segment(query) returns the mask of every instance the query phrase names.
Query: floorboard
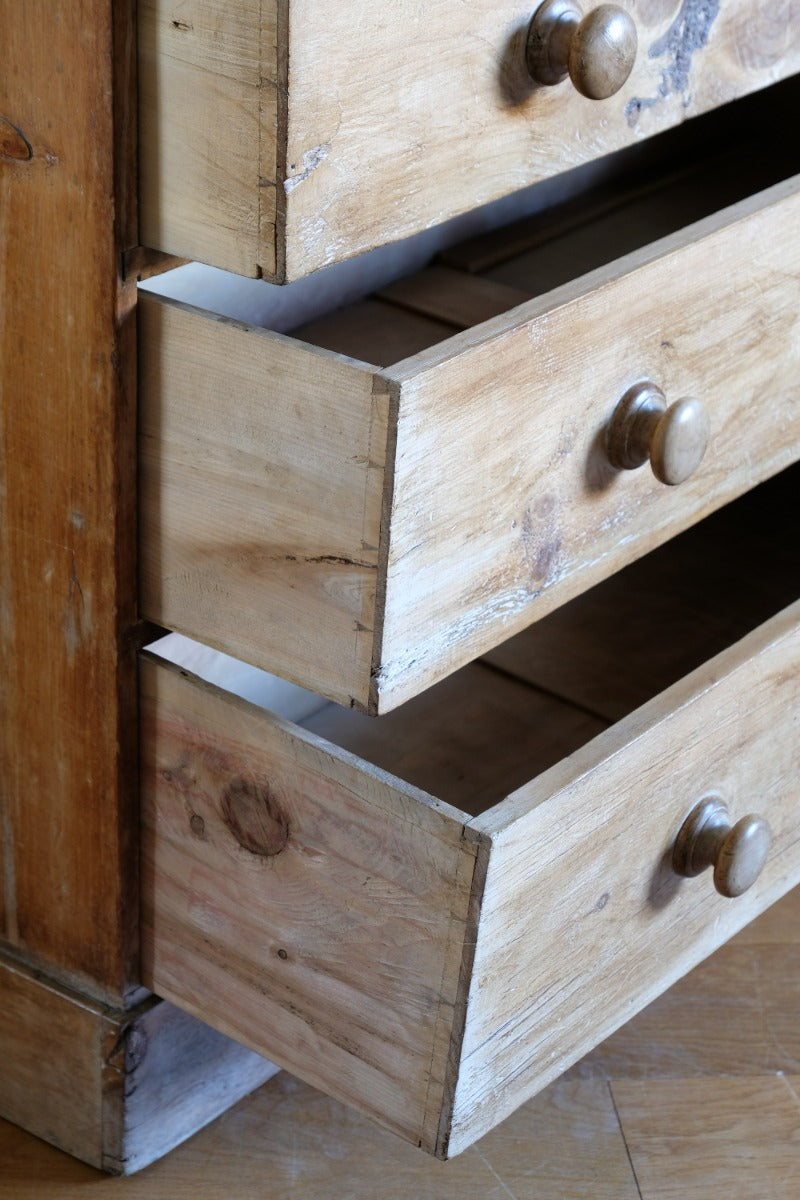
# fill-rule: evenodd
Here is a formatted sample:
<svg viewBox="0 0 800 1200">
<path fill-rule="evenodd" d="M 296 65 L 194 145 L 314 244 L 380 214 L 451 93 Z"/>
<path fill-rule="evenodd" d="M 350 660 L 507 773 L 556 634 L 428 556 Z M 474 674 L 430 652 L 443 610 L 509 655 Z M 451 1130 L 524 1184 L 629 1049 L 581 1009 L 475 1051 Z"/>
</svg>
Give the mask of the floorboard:
<svg viewBox="0 0 800 1200">
<path fill-rule="evenodd" d="M 796 890 L 565 1075 L 463 1155 L 447 1164 L 435 1162 L 283 1072 L 158 1164 L 127 1180 L 108 1179 L 8 1124 L 0 1122 L 0 1200 L 373 1200 L 687 1200 L 767 1200 L 798 1200 L 800 1183 L 800 889 Z"/>
</svg>

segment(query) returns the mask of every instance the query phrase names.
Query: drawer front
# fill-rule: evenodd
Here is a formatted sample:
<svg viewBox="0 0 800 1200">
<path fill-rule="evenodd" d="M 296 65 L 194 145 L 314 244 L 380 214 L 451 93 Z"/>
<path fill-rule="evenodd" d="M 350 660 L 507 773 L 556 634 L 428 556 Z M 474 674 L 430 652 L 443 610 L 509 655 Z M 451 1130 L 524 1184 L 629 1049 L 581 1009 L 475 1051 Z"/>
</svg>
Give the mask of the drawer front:
<svg viewBox="0 0 800 1200">
<path fill-rule="evenodd" d="M 142 606 L 147 617 L 347 704 L 386 712 L 796 459 L 800 442 L 800 191 L 797 178 L 783 183 L 385 370 L 145 295 L 141 307 L 141 384 Z M 699 395 L 708 411 L 712 440 L 693 477 L 674 488 L 657 482 L 649 468 L 621 471 L 608 466 L 604 431 L 621 396 L 638 380 L 653 379 L 672 400 Z"/>
<path fill-rule="evenodd" d="M 618 93 L 605 101 L 588 101 L 567 81 L 552 87 L 535 86 L 525 66 L 526 32 L 536 5 L 512 0 L 475 0 L 466 14 L 449 0 L 395 4 L 390 11 L 373 0 L 334 5 L 317 0 L 234 0 L 187 0 L 177 8 L 166 0 L 145 0 L 140 6 L 141 237 L 147 245 L 244 274 L 295 279 L 327 264 L 401 238 L 619 148 L 800 70 L 800 34 L 789 0 L 770 5 L 743 0 L 715 4 L 670 0 L 664 5 L 624 0 L 638 30 L 639 49 L 632 75 Z"/>
<path fill-rule="evenodd" d="M 614 1029 L 800 879 L 800 844 L 796 795 L 800 755 L 800 604 L 796 604 L 476 818 L 431 798 L 341 749 L 153 659 L 143 661 L 143 965 L 146 985 L 435 1154 L 458 1153 Z M 715 894 L 708 874 L 680 881 L 668 865 L 677 831 L 697 801 L 712 792 L 724 798 L 734 821 L 755 808 L 771 825 L 774 844 L 762 874 L 744 895 L 733 901 Z"/>
</svg>

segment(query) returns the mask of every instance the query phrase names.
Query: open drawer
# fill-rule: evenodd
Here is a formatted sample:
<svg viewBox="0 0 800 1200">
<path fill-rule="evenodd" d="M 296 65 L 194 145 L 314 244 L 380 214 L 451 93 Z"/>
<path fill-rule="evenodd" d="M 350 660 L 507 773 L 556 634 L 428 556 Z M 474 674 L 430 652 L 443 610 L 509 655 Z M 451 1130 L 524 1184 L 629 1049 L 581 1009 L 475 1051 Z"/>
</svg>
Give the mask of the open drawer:
<svg viewBox="0 0 800 1200">
<path fill-rule="evenodd" d="M 792 461 L 800 448 L 800 187 L 798 143 L 745 120 L 747 109 L 715 132 L 716 158 L 703 143 L 698 161 L 668 158 L 661 174 L 634 174 L 625 185 L 454 248 L 440 262 L 351 305 L 306 321 L 289 337 L 143 292 L 140 305 L 141 604 L 144 616 L 348 705 L 386 712 Z M 609 462 L 606 440 L 612 416 L 632 385 L 648 380 L 660 387 L 670 404 L 688 395 L 702 399 L 711 435 L 704 459 L 679 487 L 663 486 L 648 469 L 619 470 Z"/>
<path fill-rule="evenodd" d="M 537 88 L 526 67 L 526 34 L 538 0 L 425 0 L 389 5 L 380 0 L 139 0 L 140 233 L 146 245 L 247 275 L 290 280 L 372 247 L 395 241 L 636 141 L 800 70 L 800 35 L 790 6 L 751 0 L 716 2 L 622 0 L 638 31 L 639 48 L 631 76 L 616 94 L 598 102 L 583 98 L 569 82 Z"/>
<path fill-rule="evenodd" d="M 502 649 L 496 662 L 473 664 L 395 713 L 377 720 L 318 701 L 300 725 L 244 701 L 149 653 L 142 661 L 143 897 L 143 982 L 152 989 L 438 1156 L 457 1154 L 612 1031 L 800 879 L 800 602 L 800 540 L 797 536 L 797 468 L 791 469 L 579 598 Z M 735 900 L 716 893 L 710 872 L 681 879 L 672 865 L 677 836 L 698 802 L 712 796 L 723 801 L 734 824 L 754 810 L 770 825 L 772 842 L 765 863 L 740 861 L 754 828 L 742 826 L 727 849 L 710 848 L 725 887 L 725 854 L 750 875 L 748 889 Z"/>
</svg>

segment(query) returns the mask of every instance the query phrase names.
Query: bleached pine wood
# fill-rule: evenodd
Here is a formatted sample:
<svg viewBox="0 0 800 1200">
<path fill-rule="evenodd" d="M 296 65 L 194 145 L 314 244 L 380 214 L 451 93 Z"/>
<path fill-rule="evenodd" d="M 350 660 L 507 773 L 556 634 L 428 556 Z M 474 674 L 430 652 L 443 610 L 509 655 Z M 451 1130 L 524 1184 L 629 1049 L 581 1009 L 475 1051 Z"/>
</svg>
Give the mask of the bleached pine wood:
<svg viewBox="0 0 800 1200">
<path fill-rule="evenodd" d="M 435 1150 L 468 914 L 477 847 L 464 837 L 463 815 L 302 731 L 162 663 L 142 661 L 142 972 L 148 987 L 427 1149 Z"/>
<path fill-rule="evenodd" d="M 746 634 L 800 594 L 800 555 L 787 514 L 795 511 L 798 470 L 795 466 L 727 505 L 682 534 L 585 592 L 487 654 L 483 661 L 609 720 L 617 720 Z M 757 561 L 758 569 L 743 569 L 743 564 Z"/>
<path fill-rule="evenodd" d="M 800 189 L 797 176 L 445 342 L 386 372 L 400 389 L 381 646 L 375 657 L 374 705 L 384 710 L 402 702 L 794 460 L 800 443 L 800 322 L 795 274 L 800 262 Z M 655 379 L 671 395 L 698 394 L 709 411 L 712 438 L 703 463 L 692 479 L 668 489 L 646 472 L 615 472 L 606 461 L 605 426 L 628 387 L 642 378 Z"/>
<path fill-rule="evenodd" d="M 800 601 L 592 741 L 597 723 L 565 713 L 566 758 L 472 820 L 466 816 L 473 787 L 468 755 L 448 766 L 466 801 L 451 809 L 331 744 L 152 660 L 143 664 L 145 805 L 144 874 L 145 979 L 154 989 L 439 1156 L 456 1155 L 602 1039 L 795 883 L 800 875 L 793 801 L 799 754 L 795 728 L 800 697 Z M 707 875 L 680 881 L 671 867 L 673 844 L 684 819 L 699 798 L 718 792 L 736 819 L 757 805 L 772 829 L 773 845 L 760 878 L 735 903 L 717 896 Z M 419 772 L 389 721 L 385 763 Z M 442 769 L 436 719 L 417 720 L 418 743 L 433 745 L 433 776 Z M 524 740 L 510 724 L 505 736 L 526 758 Z M 482 720 L 466 703 L 455 702 L 463 720 Z M 559 735 L 543 725 L 545 743 Z"/>
<path fill-rule="evenodd" d="M 162 0 L 146 0 L 140 16 L 143 237 L 157 248 L 249 274 L 294 278 L 374 246 L 393 241 L 667 128 L 800 70 L 798 24 L 765 3 L 733 0 L 714 8 L 671 0 L 657 5 L 631 0 L 625 4 L 637 27 L 640 47 L 632 74 L 618 95 L 599 103 L 584 99 L 569 84 L 537 89 L 525 66 L 525 39 L 536 4 L 526 0 L 477 0 L 466 18 L 450 0 L 402 0 L 388 9 L 372 0 L 332 5 L 322 0 L 185 0 L 177 7 Z"/>
<path fill-rule="evenodd" d="M 140 238 L 145 245 L 187 258 L 211 262 L 243 274 L 275 274 L 280 268 L 276 254 L 276 195 L 278 116 L 278 5 L 276 0 L 189 0 L 177 4 L 170 0 L 142 0 L 138 7 L 140 144 Z"/>
<path fill-rule="evenodd" d="M 794 270 L 800 263 L 800 188 L 793 178 L 380 372 L 286 339 L 144 296 L 142 338 L 144 601 L 146 615 L 343 702 L 386 712 L 794 460 L 800 440 L 800 327 Z M 652 378 L 671 395 L 699 394 L 710 414 L 711 442 L 698 472 L 678 488 L 665 488 L 647 471 L 616 473 L 605 460 L 605 427 L 622 395 L 642 378 Z M 363 321 L 334 313 L 325 330 L 339 346 L 344 322 L 351 353 L 380 348 L 391 305 L 376 318 L 371 300 Z M 397 307 L 397 348 L 405 314 Z M 406 303 L 418 285 L 405 286 Z"/>
<path fill-rule="evenodd" d="M 796 883 L 800 874 L 800 850 L 796 835 L 796 783 L 800 754 L 796 723 L 800 693 L 800 605 L 799 601 L 471 824 L 493 840 L 480 915 L 452 1120 L 450 1153 L 458 1153 L 656 996 Z M 717 895 L 707 875 L 679 881 L 670 868 L 674 837 L 694 803 L 709 792 L 718 792 L 739 816 L 751 810 L 755 797 L 772 827 L 773 847 L 761 878 L 735 902 Z"/>
<path fill-rule="evenodd" d="M 146 617 L 348 703 L 366 704 L 372 655 L 378 553 L 389 404 L 385 389 L 373 392 L 373 372 L 341 359 L 306 349 L 277 335 L 209 317 L 157 297 L 142 295 L 140 303 L 140 391 L 141 609 Z"/>
</svg>

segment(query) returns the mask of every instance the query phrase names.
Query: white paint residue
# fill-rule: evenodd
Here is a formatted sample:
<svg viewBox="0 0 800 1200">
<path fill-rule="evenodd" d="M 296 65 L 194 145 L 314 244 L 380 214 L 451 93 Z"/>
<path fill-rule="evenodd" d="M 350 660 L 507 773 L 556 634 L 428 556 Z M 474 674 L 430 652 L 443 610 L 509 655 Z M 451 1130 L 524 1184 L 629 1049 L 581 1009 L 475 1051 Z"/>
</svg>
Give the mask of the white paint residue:
<svg viewBox="0 0 800 1200">
<path fill-rule="evenodd" d="M 324 143 L 303 153 L 301 169 L 288 176 L 284 182 L 284 190 L 287 195 L 308 178 L 325 160 L 329 156 L 331 149 L 331 143 Z"/>
</svg>

